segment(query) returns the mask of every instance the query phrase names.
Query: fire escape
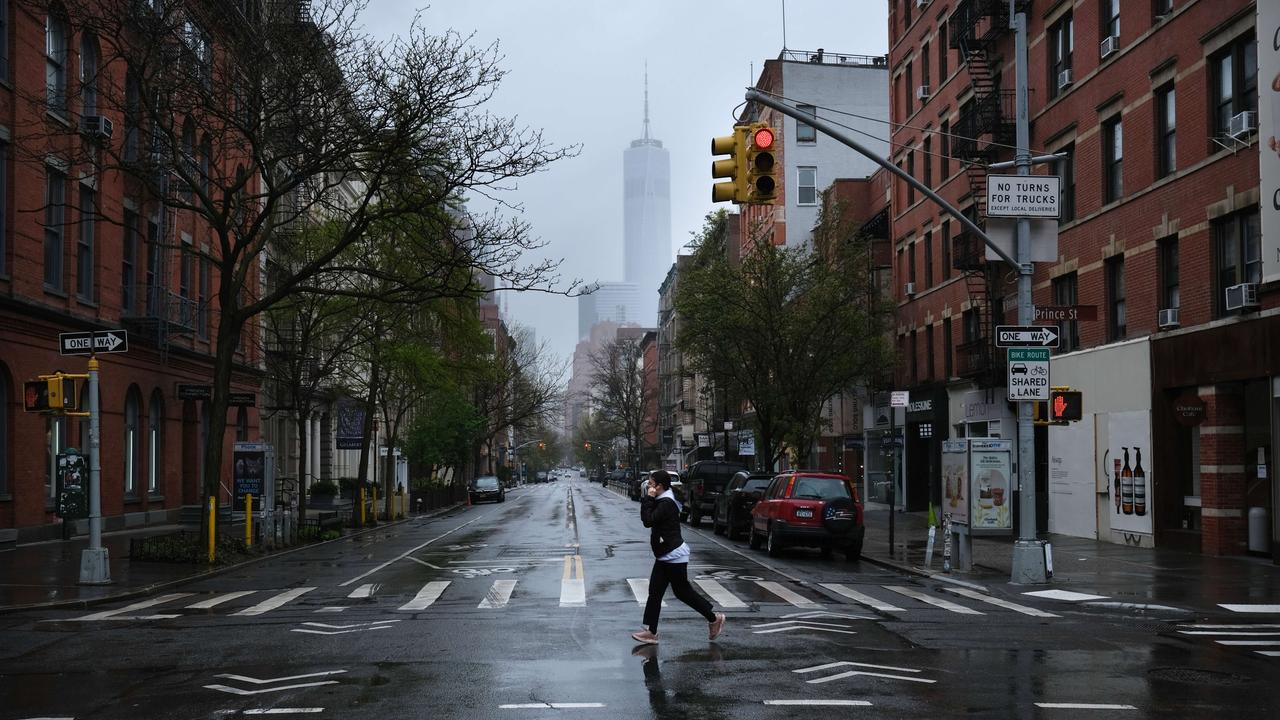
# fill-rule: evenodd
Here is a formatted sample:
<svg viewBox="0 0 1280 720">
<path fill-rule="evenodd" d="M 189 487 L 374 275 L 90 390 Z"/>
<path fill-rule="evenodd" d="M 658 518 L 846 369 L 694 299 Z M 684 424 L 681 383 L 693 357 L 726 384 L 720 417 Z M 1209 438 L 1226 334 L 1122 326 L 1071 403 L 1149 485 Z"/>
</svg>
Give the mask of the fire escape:
<svg viewBox="0 0 1280 720">
<path fill-rule="evenodd" d="M 951 153 L 964 164 L 972 201 L 968 209 L 969 218 L 985 229 L 985 203 L 988 166 L 1003 154 L 1011 155 L 1015 136 L 1015 91 L 1000 89 L 1000 77 L 992 70 L 1000 65 L 994 51 L 1001 39 L 1011 35 L 1008 0 L 963 0 L 951 16 L 949 46 L 958 51 L 968 71 L 973 96 L 960 107 L 959 117 L 952 131 Z M 985 247 L 982 240 L 969 231 L 962 231 L 953 238 L 953 267 L 963 272 L 970 301 L 970 310 L 963 322 L 964 339 L 957 347 L 957 374 L 973 379 L 981 387 L 992 387 L 999 381 L 999 366 L 1004 364 L 995 351 L 994 326 L 1004 310 L 996 305 L 1001 302 L 1002 265 L 985 260 Z"/>
</svg>

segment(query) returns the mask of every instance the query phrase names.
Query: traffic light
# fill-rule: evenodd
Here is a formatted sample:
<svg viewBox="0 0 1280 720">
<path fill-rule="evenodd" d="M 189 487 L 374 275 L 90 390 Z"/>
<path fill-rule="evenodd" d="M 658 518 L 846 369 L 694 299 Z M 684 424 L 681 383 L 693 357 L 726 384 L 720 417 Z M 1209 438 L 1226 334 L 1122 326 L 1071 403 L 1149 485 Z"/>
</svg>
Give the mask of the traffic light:
<svg viewBox="0 0 1280 720">
<path fill-rule="evenodd" d="M 727 201 L 744 202 L 746 195 L 746 126 L 735 126 L 733 135 L 712 138 L 712 156 L 729 155 L 727 159 L 712 160 L 712 178 L 728 178 L 726 182 L 715 183 L 712 188 L 712 202 L 723 202 Z"/>
<path fill-rule="evenodd" d="M 584 442 L 584 449 L 588 451 L 592 450 L 591 449 L 591 443 L 589 442 Z"/>
<path fill-rule="evenodd" d="M 1082 392 L 1071 390 L 1052 390 L 1049 405 L 1049 420 L 1056 422 L 1062 422 L 1077 421 L 1082 419 Z"/>
<path fill-rule="evenodd" d="M 69 410 L 76 410 L 75 380 L 55 374 L 54 376 L 42 376 L 40 380 L 24 382 L 24 410 L 28 412 L 39 412 Z"/>
<path fill-rule="evenodd" d="M 38 381 L 28 381 L 24 383 L 24 410 L 28 412 L 41 412 L 49 410 L 48 383 L 43 380 Z"/>
<path fill-rule="evenodd" d="M 777 189 L 777 164 L 775 160 L 775 131 L 766 123 L 753 123 L 747 127 L 747 145 L 746 158 L 747 192 L 744 202 L 755 204 L 775 204 Z"/>
<path fill-rule="evenodd" d="M 540 442 L 538 446 L 539 446 L 539 450 L 545 450 L 546 445 L 542 442 Z"/>
</svg>

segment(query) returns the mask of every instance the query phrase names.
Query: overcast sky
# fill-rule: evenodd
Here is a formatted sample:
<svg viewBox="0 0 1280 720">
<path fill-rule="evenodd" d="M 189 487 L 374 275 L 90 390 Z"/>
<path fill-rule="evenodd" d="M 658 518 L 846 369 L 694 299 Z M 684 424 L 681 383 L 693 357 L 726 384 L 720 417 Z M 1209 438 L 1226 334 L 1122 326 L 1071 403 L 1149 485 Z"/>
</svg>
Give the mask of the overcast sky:
<svg viewBox="0 0 1280 720">
<path fill-rule="evenodd" d="M 582 145 L 580 156 L 558 162 L 544 172 L 521 182 L 511 199 L 524 205 L 525 217 L 551 257 L 563 259 L 562 276 L 590 281 L 622 280 L 622 152 L 642 131 L 644 65 L 648 61 L 651 135 L 663 142 L 671 157 L 672 258 L 710 210 L 710 137 L 729 133 L 745 87 L 755 82 L 765 59 L 777 57 L 783 46 L 783 0 L 652 0 L 626 3 L 615 0 L 436 0 L 429 7 L 402 0 L 371 0 L 363 20 L 371 33 L 388 38 L 407 26 L 420 7 L 426 28 L 474 34 L 477 45 L 498 40 L 508 74 L 489 110 L 519 117 L 526 125 L 542 128 L 553 143 Z M 786 7 L 786 48 L 877 56 L 887 52 L 887 0 L 788 0 Z M 563 358 L 571 354 L 577 339 L 576 299 L 528 293 L 508 296 L 509 319 L 532 328 Z"/>
</svg>

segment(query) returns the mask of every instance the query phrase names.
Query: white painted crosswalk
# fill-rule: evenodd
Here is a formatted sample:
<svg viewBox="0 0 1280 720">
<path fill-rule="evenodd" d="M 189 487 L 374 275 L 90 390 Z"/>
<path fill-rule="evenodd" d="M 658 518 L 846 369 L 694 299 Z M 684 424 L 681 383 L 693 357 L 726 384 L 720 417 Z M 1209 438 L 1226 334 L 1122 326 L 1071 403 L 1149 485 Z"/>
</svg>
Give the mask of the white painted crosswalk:
<svg viewBox="0 0 1280 720">
<path fill-rule="evenodd" d="M 1196 640 L 1211 640 L 1218 646 L 1251 650 L 1254 654 L 1266 657 L 1280 657 L 1280 649 L 1255 649 L 1259 648 L 1280 648 L 1280 624 L 1233 624 L 1187 623 L 1178 626 L 1177 633 Z"/>
<path fill-rule="evenodd" d="M 446 588 L 450 585 L 450 581 L 434 581 L 426 584 L 418 592 L 413 599 L 401 606 L 398 610 L 405 611 L 415 611 L 424 610 L 432 605 L 443 593 Z"/>
<path fill-rule="evenodd" d="M 261 615 L 284 605 L 317 588 L 313 587 L 301 587 L 280 593 L 246 609 L 233 613 L 238 616 L 252 616 Z"/>
<path fill-rule="evenodd" d="M 959 614 L 980 615 L 984 613 L 957 604 L 943 598 L 931 596 L 923 592 L 902 586 L 883 586 L 888 590 L 936 607 Z"/>
</svg>

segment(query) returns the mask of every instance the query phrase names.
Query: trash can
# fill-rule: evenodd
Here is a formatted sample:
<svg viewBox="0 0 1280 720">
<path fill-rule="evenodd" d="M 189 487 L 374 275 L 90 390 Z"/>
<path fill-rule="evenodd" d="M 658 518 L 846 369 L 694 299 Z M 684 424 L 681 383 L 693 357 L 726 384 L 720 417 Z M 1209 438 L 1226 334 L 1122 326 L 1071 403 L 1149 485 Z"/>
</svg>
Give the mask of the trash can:
<svg viewBox="0 0 1280 720">
<path fill-rule="evenodd" d="M 1250 552 L 1269 553 L 1269 542 L 1268 533 L 1269 529 L 1267 511 L 1264 507 L 1250 507 L 1248 514 L 1248 548 Z"/>
</svg>

